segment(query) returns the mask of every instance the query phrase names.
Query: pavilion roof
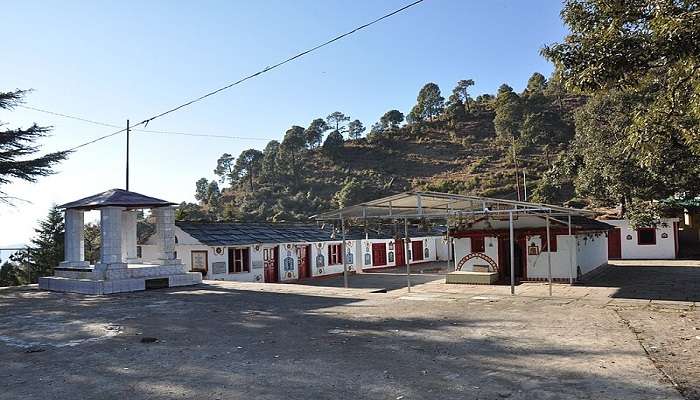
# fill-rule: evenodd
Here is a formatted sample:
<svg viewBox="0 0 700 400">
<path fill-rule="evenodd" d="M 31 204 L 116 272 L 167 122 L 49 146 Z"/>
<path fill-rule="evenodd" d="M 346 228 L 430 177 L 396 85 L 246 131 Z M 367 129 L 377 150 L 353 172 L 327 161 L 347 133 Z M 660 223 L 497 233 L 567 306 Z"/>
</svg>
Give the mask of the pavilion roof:
<svg viewBox="0 0 700 400">
<path fill-rule="evenodd" d="M 160 199 L 121 189 L 111 189 L 103 192 L 61 205 L 60 208 L 69 209 L 91 210 L 111 206 L 115 206 L 129 208 L 154 208 L 172 205 L 176 204 Z"/>
<path fill-rule="evenodd" d="M 515 215 L 530 214 L 528 215 L 573 216 L 595 217 L 597 213 L 593 211 L 539 203 L 499 199 L 475 196 L 433 192 L 410 191 L 374 200 L 312 216 L 317 220 L 336 220 L 342 218 L 353 219 L 357 218 L 372 219 L 414 218 L 437 219 L 473 215 L 507 215 L 511 212 Z"/>
</svg>

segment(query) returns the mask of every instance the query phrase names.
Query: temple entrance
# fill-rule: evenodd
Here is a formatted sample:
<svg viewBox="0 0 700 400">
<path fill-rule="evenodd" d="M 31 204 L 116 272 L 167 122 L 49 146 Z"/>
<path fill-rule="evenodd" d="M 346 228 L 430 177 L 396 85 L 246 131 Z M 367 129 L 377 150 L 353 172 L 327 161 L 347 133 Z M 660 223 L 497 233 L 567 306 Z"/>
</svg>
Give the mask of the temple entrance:
<svg viewBox="0 0 700 400">
<path fill-rule="evenodd" d="M 499 239 L 499 264 L 500 280 L 503 282 L 510 282 L 511 267 L 510 262 L 510 240 L 506 238 Z M 520 239 L 516 239 L 514 243 L 514 252 L 515 278 L 516 282 L 526 278 L 526 270 L 525 261 L 526 259 L 524 255 L 525 243 L 524 238 Z"/>
<path fill-rule="evenodd" d="M 264 282 L 269 283 L 274 283 L 278 282 L 278 256 L 277 258 L 278 251 L 278 247 L 272 247 L 268 248 L 264 248 L 263 251 L 264 280 Z"/>
</svg>

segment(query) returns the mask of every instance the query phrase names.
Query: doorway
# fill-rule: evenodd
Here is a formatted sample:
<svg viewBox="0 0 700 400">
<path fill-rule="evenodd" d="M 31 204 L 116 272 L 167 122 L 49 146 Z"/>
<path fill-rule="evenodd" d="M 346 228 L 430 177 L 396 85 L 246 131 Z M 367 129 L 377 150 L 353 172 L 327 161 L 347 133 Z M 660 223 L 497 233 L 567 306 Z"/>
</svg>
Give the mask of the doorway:
<svg viewBox="0 0 700 400">
<path fill-rule="evenodd" d="M 500 279 L 503 281 L 510 282 L 510 273 L 511 269 L 510 260 L 510 240 L 506 238 L 499 240 L 499 251 Z M 524 253 L 526 247 L 524 238 L 514 240 L 514 254 L 515 276 L 516 282 L 526 278 L 525 267 L 525 261 L 526 259 Z"/>
<path fill-rule="evenodd" d="M 621 259 L 621 228 L 615 228 L 610 230 L 608 236 L 608 259 Z"/>
<path fill-rule="evenodd" d="M 411 250 L 412 259 L 410 259 L 414 262 L 418 261 L 422 261 L 424 259 L 423 248 L 423 241 L 421 240 L 411 241 Z"/>
<path fill-rule="evenodd" d="M 277 283 L 279 279 L 278 276 L 278 246 L 273 247 L 269 247 L 263 248 L 263 255 L 264 277 L 264 282 L 269 283 Z"/>
<path fill-rule="evenodd" d="M 299 270 L 299 279 L 305 279 L 311 277 L 311 266 L 310 259 L 311 249 L 311 245 L 303 245 L 297 247 L 297 254 Z"/>
<path fill-rule="evenodd" d="M 386 266 L 387 262 L 387 256 L 386 243 L 372 243 L 372 262 L 373 266 Z"/>
<path fill-rule="evenodd" d="M 405 264 L 405 250 L 403 238 L 395 241 L 394 250 L 395 252 L 396 266 L 404 266 Z"/>
</svg>

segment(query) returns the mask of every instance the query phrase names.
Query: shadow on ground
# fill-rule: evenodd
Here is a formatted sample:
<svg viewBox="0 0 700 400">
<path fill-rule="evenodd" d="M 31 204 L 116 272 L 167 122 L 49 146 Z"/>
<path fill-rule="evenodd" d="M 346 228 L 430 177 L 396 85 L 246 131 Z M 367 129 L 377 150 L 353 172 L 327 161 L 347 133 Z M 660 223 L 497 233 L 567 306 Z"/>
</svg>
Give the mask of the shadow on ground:
<svg viewBox="0 0 700 400">
<path fill-rule="evenodd" d="M 0 358 L 4 359 L 0 381 L 4 398 L 43 399 L 51 392 L 51 398 L 151 399 L 182 398 L 213 399 L 253 398 L 257 399 L 458 398 L 496 399 L 567 398 L 665 399 L 676 398 L 677 392 L 661 383 L 638 346 L 629 343 L 630 333 L 607 314 L 596 317 L 551 308 L 540 313 L 532 304 L 521 309 L 497 308 L 492 304 L 440 304 L 382 298 L 380 293 L 364 299 L 235 290 L 219 285 L 203 285 L 185 289 L 169 289 L 101 297 L 41 292 L 27 289 L 0 292 L 2 336 L 33 343 L 38 352 L 27 353 L 24 347 L 0 342 Z M 120 334 L 101 340 L 80 342 L 72 347 L 55 345 L 93 336 L 96 326 L 118 326 Z M 597 333 L 605 323 L 612 323 L 601 338 Z M 156 339 L 154 343 L 141 343 L 144 336 Z"/>
<path fill-rule="evenodd" d="M 678 301 L 700 301 L 700 267 L 691 266 L 665 265 L 661 261 L 656 265 L 633 266 L 629 265 L 611 265 L 607 267 L 599 274 L 580 283 L 584 286 L 618 288 L 612 297 L 619 298 Z"/>
</svg>

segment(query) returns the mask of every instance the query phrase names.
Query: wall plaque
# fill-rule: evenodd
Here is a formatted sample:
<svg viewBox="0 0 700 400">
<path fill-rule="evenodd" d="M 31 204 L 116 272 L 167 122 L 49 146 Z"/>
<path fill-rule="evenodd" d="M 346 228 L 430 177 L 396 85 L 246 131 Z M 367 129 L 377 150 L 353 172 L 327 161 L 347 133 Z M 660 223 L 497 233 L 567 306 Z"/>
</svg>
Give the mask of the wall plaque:
<svg viewBox="0 0 700 400">
<path fill-rule="evenodd" d="M 213 262 L 212 265 L 212 273 L 215 274 L 224 274 L 227 272 L 226 267 L 226 263 L 224 262 Z"/>
</svg>

